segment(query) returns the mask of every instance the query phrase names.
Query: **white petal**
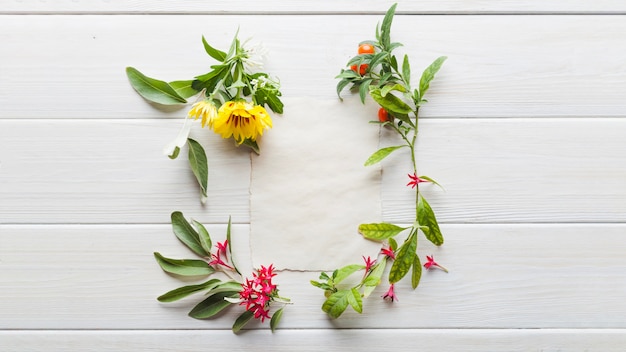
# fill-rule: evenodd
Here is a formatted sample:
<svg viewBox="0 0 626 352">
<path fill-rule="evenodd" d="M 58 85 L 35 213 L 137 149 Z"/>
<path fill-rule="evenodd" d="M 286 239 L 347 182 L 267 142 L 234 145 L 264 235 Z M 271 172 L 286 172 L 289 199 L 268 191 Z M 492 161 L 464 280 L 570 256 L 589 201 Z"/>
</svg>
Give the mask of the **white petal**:
<svg viewBox="0 0 626 352">
<path fill-rule="evenodd" d="M 176 151 L 176 147 L 181 148 L 186 144 L 192 125 L 192 124 L 189 118 L 185 118 L 183 126 L 178 135 L 174 140 L 170 142 L 164 147 L 163 152 L 165 155 L 170 156 Z"/>
</svg>

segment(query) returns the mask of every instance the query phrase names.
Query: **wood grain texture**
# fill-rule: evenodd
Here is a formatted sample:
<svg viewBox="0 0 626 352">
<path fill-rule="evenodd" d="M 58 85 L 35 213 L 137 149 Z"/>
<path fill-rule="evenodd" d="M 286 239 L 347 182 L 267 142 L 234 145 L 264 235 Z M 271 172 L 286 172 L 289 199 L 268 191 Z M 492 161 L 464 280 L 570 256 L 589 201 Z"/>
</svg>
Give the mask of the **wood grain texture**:
<svg viewBox="0 0 626 352">
<path fill-rule="evenodd" d="M 446 242 L 443 247 L 436 248 L 421 237 L 418 251 L 421 257 L 432 255 L 451 272 L 447 274 L 441 271 L 425 271 L 420 285 L 414 292 L 407 281 L 398 283 L 395 290 L 400 300 L 392 304 L 379 298 L 387 289 L 383 283 L 365 303 L 363 315 L 350 311 L 337 320 L 330 320 L 320 310 L 324 297 L 322 291 L 310 285 L 308 280 L 317 279 L 318 272 L 281 272 L 276 278 L 283 296 L 290 297 L 294 303 L 286 308 L 281 327 L 288 329 L 317 329 L 491 328 L 626 328 L 626 284 L 622 278 L 626 269 L 624 225 L 521 225 L 442 225 Z M 199 321 L 185 315 L 199 300 L 191 298 L 164 305 L 156 301 L 157 296 L 182 285 L 180 281 L 162 272 L 152 257 L 154 250 L 173 258 L 193 258 L 190 252 L 179 243 L 166 225 L 38 225 L 0 226 L 0 309 L 3 313 L 0 329 L 228 329 L 240 311 L 235 308 L 217 320 Z M 247 272 L 251 265 L 247 240 L 248 225 L 238 225 L 233 230 L 234 248 L 240 268 Z M 209 230 L 215 240 L 223 240 L 225 225 L 210 225 Z M 321 257 L 325 253 L 310 253 Z M 362 262 L 360 256 L 352 262 Z"/>
<path fill-rule="evenodd" d="M 184 1 L 162 0 L 147 1 L 143 0 L 124 1 L 120 0 L 103 0 L 93 1 L 59 0 L 52 2 L 44 2 L 33 0 L 0 0 L 0 13 L 19 14 L 43 13 L 48 14 L 66 13 L 77 14 L 110 13 L 114 14 L 123 13 L 146 14 L 174 13 L 183 15 L 199 13 L 225 14 L 232 13 L 258 14 L 270 13 L 293 14 L 310 13 L 341 13 L 345 14 L 382 13 L 394 3 L 398 3 L 399 12 L 414 13 L 477 14 L 483 13 L 494 14 L 525 13 L 539 14 L 544 13 L 622 13 L 626 11 L 626 7 L 623 2 L 616 0 L 601 0 L 592 2 L 581 0 L 548 0 L 544 1 L 518 0 L 499 1 L 495 0 L 422 0 L 418 1 L 404 0 L 395 1 L 389 0 L 336 1 L 324 0 L 313 2 L 304 0 L 278 1 L 252 1 L 239 0 L 227 1 L 221 0 L 208 2 L 199 0 Z"/>
<path fill-rule="evenodd" d="M 252 36 L 269 50 L 266 70 L 280 79 L 285 97 L 305 97 L 336 99 L 334 78 L 356 52 L 357 43 L 374 37 L 375 24 L 381 20 L 380 15 L 312 16 L 286 16 L 268 15 L 248 16 L 201 16 L 0 16 L 0 59 L 4 83 L 0 88 L 0 118 L 67 118 L 80 119 L 173 117 L 172 113 L 163 113 L 144 101 L 131 89 L 124 72 L 125 66 L 133 66 L 150 76 L 166 80 L 188 79 L 208 71 L 212 61 L 201 48 L 201 35 L 206 35 L 210 43 L 219 48 L 227 48 L 238 24 L 242 39 Z M 411 55 L 415 83 L 424 68 L 437 57 L 444 55 L 450 57 L 433 83 L 427 97 L 430 103 L 422 109 L 422 115 L 428 117 L 623 117 L 626 107 L 623 97 L 626 87 L 626 22 L 619 16 L 405 16 L 394 19 L 393 39 L 406 44 L 397 52 Z"/>
<path fill-rule="evenodd" d="M 572 351 L 577 352 L 590 351 L 621 352 L 626 340 L 626 331 L 618 329 L 604 329 L 568 330 L 564 329 L 544 330 L 493 330 L 399 329 L 327 330 L 281 330 L 274 334 L 263 331 L 246 331 L 237 337 L 228 331 L 187 330 L 183 331 L 16 331 L 0 331 L 0 344 L 11 347 L 16 351 L 40 350 L 44 345 L 47 352 L 64 352 L 71 350 L 90 352 L 94 351 L 111 352 L 127 351 L 148 352 L 168 352 L 174 350 L 180 352 L 193 352 L 210 348 L 215 350 L 224 349 L 231 351 L 248 351 L 252 348 L 288 352 L 298 351 L 315 352 L 322 350 L 345 351 L 367 351 L 376 352 L 388 349 L 392 345 L 394 349 L 406 351 L 418 349 L 434 352 L 475 352 Z"/>
</svg>

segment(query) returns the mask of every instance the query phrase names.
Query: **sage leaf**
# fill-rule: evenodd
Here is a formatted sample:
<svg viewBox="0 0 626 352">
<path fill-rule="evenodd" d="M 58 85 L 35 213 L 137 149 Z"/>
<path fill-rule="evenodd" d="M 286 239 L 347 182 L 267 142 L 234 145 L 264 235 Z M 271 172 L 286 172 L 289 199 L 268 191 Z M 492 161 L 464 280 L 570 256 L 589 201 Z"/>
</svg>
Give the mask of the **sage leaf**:
<svg viewBox="0 0 626 352">
<path fill-rule="evenodd" d="M 410 69 L 410 65 L 408 55 L 405 54 L 403 61 L 402 69 L 402 73 L 404 81 L 408 86 L 410 83 L 410 74 L 411 76 Z"/>
<path fill-rule="evenodd" d="M 417 207 L 418 209 L 418 222 L 420 226 L 426 226 L 429 230 L 422 229 L 427 239 L 434 244 L 438 246 L 442 245 L 444 241 L 443 236 L 440 229 L 436 218 L 434 213 L 432 209 L 428 203 L 425 198 L 419 195 Z"/>
<path fill-rule="evenodd" d="M 187 102 L 185 98 L 182 97 L 166 82 L 149 77 L 143 74 L 133 67 L 126 67 L 126 73 L 131 85 L 143 98 L 156 103 L 166 105 L 172 105 L 183 104 Z"/>
<path fill-rule="evenodd" d="M 419 90 L 421 98 L 423 98 L 426 92 L 429 88 L 429 83 L 433 80 L 435 75 L 439 70 L 444 62 L 448 57 L 442 56 L 435 60 L 432 64 L 427 67 L 422 74 L 419 86 Z"/>
<path fill-rule="evenodd" d="M 239 271 L 232 255 L 232 250 L 231 231 L 231 218 L 229 215 L 229 219 L 227 227 L 227 231 L 226 236 L 228 244 L 229 256 L 231 259 L 231 263 L 236 272 L 241 275 L 241 272 Z"/>
<path fill-rule="evenodd" d="M 198 304 L 189 312 L 189 316 L 198 319 L 205 319 L 210 318 L 221 312 L 223 310 L 231 305 L 229 301 L 225 300 L 226 297 L 233 298 L 238 297 L 239 291 L 225 291 L 210 295 L 210 296 Z"/>
<path fill-rule="evenodd" d="M 364 238 L 377 241 L 381 241 L 395 236 L 407 228 L 387 223 L 371 223 L 369 224 L 363 224 L 359 225 L 358 230 L 359 232 Z"/>
<path fill-rule="evenodd" d="M 226 57 L 226 53 L 217 49 L 214 48 L 210 45 L 209 45 L 204 36 L 202 36 L 202 40 L 204 48 L 208 55 L 215 59 L 215 60 L 223 62 L 224 61 Z"/>
<path fill-rule="evenodd" d="M 362 313 L 362 298 L 360 294 L 356 288 L 352 288 L 350 292 L 351 293 L 347 295 L 348 301 L 348 302 L 356 312 L 361 313 Z"/>
<path fill-rule="evenodd" d="M 199 235 L 193 227 L 189 223 L 184 217 L 182 213 L 178 211 L 176 211 L 171 214 L 171 220 L 173 231 L 176 237 L 195 253 L 202 257 L 209 256 L 210 252 L 206 251 L 202 246 L 200 242 Z"/>
<path fill-rule="evenodd" d="M 390 30 L 394 15 L 397 4 L 393 4 L 386 13 L 382 23 L 381 28 L 380 34 L 381 36 L 380 40 L 383 48 L 387 49 L 390 44 Z"/>
<path fill-rule="evenodd" d="M 254 313 L 251 311 L 246 310 L 236 319 L 232 327 L 233 334 L 238 332 L 254 317 Z"/>
<path fill-rule="evenodd" d="M 192 170 L 197 180 L 202 192 L 203 199 L 207 198 L 208 176 L 208 164 L 206 155 L 204 150 L 202 146 L 196 141 L 190 138 L 188 138 L 189 151 L 188 156 L 189 162 Z"/>
<path fill-rule="evenodd" d="M 352 264 L 341 268 L 334 273 L 333 278 L 333 283 L 336 284 L 340 283 L 342 281 L 348 277 L 355 272 L 363 269 L 366 267 L 363 265 L 356 264 Z"/>
<path fill-rule="evenodd" d="M 192 259 L 175 259 L 164 257 L 159 252 L 154 252 L 154 255 L 157 262 L 163 270 L 169 273 L 184 276 L 199 276 L 210 275 L 215 271 L 208 263 L 202 260 Z"/>
<path fill-rule="evenodd" d="M 387 94 L 383 97 L 380 88 L 372 87 L 370 85 L 370 96 L 381 106 L 390 112 L 404 115 L 408 114 L 412 111 L 411 107 L 395 95 L 391 94 Z"/>
<path fill-rule="evenodd" d="M 199 239 L 199 241 L 203 249 L 208 253 L 210 253 L 212 248 L 212 243 L 209 232 L 206 229 L 203 224 L 195 220 L 192 220 L 193 225 L 195 226 L 198 231 Z"/>
<path fill-rule="evenodd" d="M 157 300 L 161 302 L 171 302 L 179 300 L 192 294 L 206 290 L 210 290 L 221 281 L 218 279 L 212 279 L 203 283 L 195 285 L 184 286 L 170 291 L 158 297 Z"/>
<path fill-rule="evenodd" d="M 389 276 L 389 282 L 392 284 L 397 282 L 401 280 L 409 271 L 414 263 L 414 259 L 416 255 L 417 243 L 417 233 L 418 232 L 414 231 L 405 242 L 399 249 L 396 253 L 396 257 L 390 269 Z"/>
<path fill-rule="evenodd" d="M 373 79 L 369 78 L 362 81 L 359 87 L 359 94 L 361 102 L 364 104 L 365 102 L 366 97 L 369 90 L 369 87 Z"/>
<path fill-rule="evenodd" d="M 417 254 L 414 259 L 412 271 L 411 284 L 412 282 L 412 288 L 415 289 L 419 284 L 422 272 L 422 268 L 419 257 Z"/>
<path fill-rule="evenodd" d="M 351 81 L 345 78 L 344 78 L 340 80 L 337 85 L 336 88 L 337 95 L 340 100 L 344 100 L 343 99 L 341 96 L 341 92 Z"/>
<path fill-rule="evenodd" d="M 370 156 L 366 161 L 363 166 L 369 166 L 374 165 L 381 161 L 388 156 L 392 153 L 392 152 L 406 146 L 403 145 L 401 146 L 395 146 L 382 148 L 377 151 Z"/>
<path fill-rule="evenodd" d="M 270 320 L 270 327 L 272 332 L 274 332 L 282 317 L 284 308 L 283 306 L 282 308 L 278 309 L 272 316 Z"/>
<path fill-rule="evenodd" d="M 192 83 L 193 85 L 193 80 L 187 80 L 183 81 L 177 81 L 169 82 L 168 84 L 175 90 L 178 95 L 186 99 L 191 97 L 199 93 L 199 91 L 193 88 Z"/>
<path fill-rule="evenodd" d="M 351 289 L 346 289 L 344 290 L 339 290 L 328 297 L 322 306 L 322 310 L 326 313 L 333 318 L 337 318 L 345 311 L 349 304 L 348 296 L 353 294 Z"/>
</svg>

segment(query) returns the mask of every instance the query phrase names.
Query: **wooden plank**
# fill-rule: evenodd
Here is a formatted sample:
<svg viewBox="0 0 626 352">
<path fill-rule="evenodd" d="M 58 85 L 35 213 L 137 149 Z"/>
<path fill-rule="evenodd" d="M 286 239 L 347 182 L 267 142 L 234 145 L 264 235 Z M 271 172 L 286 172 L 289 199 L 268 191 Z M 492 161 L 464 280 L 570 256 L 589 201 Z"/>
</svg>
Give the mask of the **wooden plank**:
<svg viewBox="0 0 626 352">
<path fill-rule="evenodd" d="M 210 43 L 219 48 L 226 48 L 239 25 L 241 39 L 252 36 L 269 50 L 267 70 L 281 80 L 284 96 L 336 99 L 334 77 L 355 52 L 357 43 L 374 37 L 375 24 L 381 20 L 380 15 L 311 16 L 260 15 L 256 16 L 214 15 L 182 16 L 0 16 L 0 59 L 4 84 L 0 88 L 0 118 L 74 118 L 78 119 L 171 117 L 171 113 L 162 113 L 141 99 L 128 84 L 124 71 L 125 66 L 134 66 L 151 76 L 166 80 L 188 79 L 207 71 L 211 62 L 202 49 L 200 37 L 206 35 Z M 626 20 L 621 16 L 406 16 L 395 18 L 392 38 L 405 44 L 399 52 L 411 55 L 415 83 L 419 72 L 438 56 L 446 54 L 449 58 L 428 93 L 430 102 L 421 111 L 425 117 L 469 117 L 624 116 L 626 103 L 622 97 L 626 87 Z"/>
<path fill-rule="evenodd" d="M 625 3 L 614 0 L 603 0 L 591 2 L 582 0 L 549 0 L 540 2 L 527 0 L 507 1 L 481 0 L 477 1 L 449 0 L 435 1 L 431 0 L 418 2 L 406 0 L 392 1 L 365 0 L 361 1 L 334 1 L 324 0 L 313 2 L 303 0 L 281 1 L 250 1 L 242 0 L 209 2 L 198 0 L 180 2 L 168 0 L 140 1 L 136 0 L 132 1 L 113 0 L 89 1 L 58 0 L 50 3 L 33 0 L 12 1 L 2 0 L 0 4 L 0 13 L 17 14 L 46 14 L 69 13 L 74 14 L 97 13 L 132 13 L 143 14 L 178 13 L 182 14 L 195 13 L 225 14 L 240 13 L 275 13 L 288 14 L 311 13 L 381 13 L 397 1 L 399 11 L 413 13 L 471 14 L 480 13 L 496 14 L 521 13 L 611 13 L 626 11 Z"/>
<path fill-rule="evenodd" d="M 626 225 L 558 225 L 442 225 L 447 244 L 436 249 L 420 237 L 419 256 L 431 255 L 450 270 L 449 274 L 439 271 L 424 272 L 420 286 L 413 292 L 409 283 L 400 282 L 395 289 L 400 301 L 390 303 L 379 298 L 387 289 L 383 283 L 366 302 L 363 315 L 348 311 L 338 320 L 330 321 L 320 309 L 324 298 L 321 291 L 309 284 L 309 280 L 318 278 L 315 272 L 282 272 L 276 277 L 282 295 L 292 298 L 294 304 L 287 307 L 282 322 L 284 329 L 367 329 L 482 328 L 510 329 L 527 328 L 626 328 L 626 285 L 622 277 L 626 266 L 624 235 Z M 166 225 L 140 225 L 0 226 L 0 295 L 0 329 L 188 329 L 214 330 L 228 329 L 240 311 L 235 309 L 216 320 L 198 321 L 185 315 L 198 300 L 191 298 L 177 303 L 160 304 L 154 298 L 182 283 L 162 272 L 151 257 L 155 250 L 174 258 L 190 258 L 190 252 L 179 243 Z M 240 263 L 249 263 L 246 225 L 236 225 L 233 230 L 235 252 Z M 210 225 L 208 230 L 217 241 L 224 237 L 224 225 Z M 323 260 L 323 253 L 311 253 Z"/>
<path fill-rule="evenodd" d="M 527 222 L 626 222 L 626 187 L 623 181 L 626 174 L 624 139 L 626 132 L 626 119 L 592 119 L 480 119 L 426 120 L 421 122 L 417 148 L 418 172 L 433 178 L 443 185 L 446 191 L 423 183 L 420 188 L 441 221 L 470 223 Z M 407 174 L 412 169 L 408 149 L 391 156 L 383 162 L 383 213 L 385 221 L 411 223 L 415 220 L 415 192 L 405 185 L 409 180 Z M 383 133 L 383 145 L 401 144 L 392 133 Z"/>
<path fill-rule="evenodd" d="M 174 162 L 161 154 L 162 147 L 179 132 L 181 120 L 156 120 L 0 120 L 0 215 L 0 223 L 166 223 L 173 208 L 197 214 L 209 214 L 208 222 L 225 223 L 230 214 L 237 223 L 249 223 L 249 200 L 250 165 L 248 151 L 220 138 L 208 130 L 194 129 L 194 136 L 204 142 L 209 158 L 209 203 L 203 207 L 199 201 L 199 190 L 188 166 L 185 153 Z M 444 185 L 446 192 L 424 184 L 421 188 L 442 222 L 455 223 L 559 222 L 624 222 L 626 218 L 626 187 L 624 183 L 626 150 L 623 146 L 623 137 L 626 132 L 626 120 L 610 118 L 575 119 L 425 119 L 421 122 L 418 151 L 419 172 L 434 178 Z M 383 162 L 383 213 L 385 221 L 412 223 L 414 194 L 406 185 L 408 181 L 409 155 L 399 150 Z M 271 130 L 263 138 L 280 138 L 280 130 Z M 382 145 L 397 144 L 389 135 L 383 135 Z M 376 126 L 372 125 L 370 133 L 378 133 Z M 341 145 L 341 140 L 325 142 Z M 372 117 L 377 110 L 372 105 Z"/>
<path fill-rule="evenodd" d="M 213 350 L 224 349 L 231 351 L 249 351 L 252 343 L 258 351 L 291 351 L 316 352 L 321 350 L 346 351 L 369 351 L 376 352 L 387 349 L 392 345 L 395 349 L 408 351 L 416 348 L 436 352 L 458 352 L 542 351 L 621 352 L 626 342 L 626 331 L 618 329 L 596 329 L 574 330 L 559 329 L 549 330 L 491 330 L 399 329 L 395 330 L 377 329 L 367 330 L 280 330 L 273 334 L 268 331 L 246 331 L 237 336 L 228 331 L 206 331 L 202 330 L 168 331 L 0 331 L 0 343 L 5 346 L 11 346 L 11 350 L 16 352 L 37 350 L 50 352 L 95 351 L 107 351 L 168 352 L 173 350 L 183 352 L 192 352 L 209 348 Z"/>
<path fill-rule="evenodd" d="M 247 148 L 236 148 L 230 140 L 224 140 L 210 131 L 196 126 L 191 136 L 204 145 L 209 163 L 208 202 L 203 206 L 200 201 L 200 190 L 189 166 L 186 146 L 177 160 L 171 160 L 162 153 L 163 147 L 177 135 L 182 125 L 182 119 L 174 120 L 27 120 L 0 120 L 0 223 L 168 223 L 172 211 L 178 209 L 194 215 L 201 214 L 207 222 L 225 223 L 232 214 L 234 222 L 249 222 L 249 200 L 250 157 Z"/>
</svg>

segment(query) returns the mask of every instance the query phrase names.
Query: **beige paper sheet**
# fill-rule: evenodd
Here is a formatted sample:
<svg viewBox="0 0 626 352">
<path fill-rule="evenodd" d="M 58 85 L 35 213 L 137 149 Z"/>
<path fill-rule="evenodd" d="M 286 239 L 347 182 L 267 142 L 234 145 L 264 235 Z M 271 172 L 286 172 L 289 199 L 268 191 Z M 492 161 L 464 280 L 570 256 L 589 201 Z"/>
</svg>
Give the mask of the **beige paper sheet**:
<svg viewBox="0 0 626 352">
<path fill-rule="evenodd" d="M 378 127 L 367 122 L 376 118 L 377 107 L 370 105 L 364 106 L 356 99 L 344 102 L 337 100 L 319 100 L 308 98 L 285 99 L 285 114 L 274 118 L 274 127 L 264 135 L 260 142 L 261 156 L 252 155 L 251 204 L 251 253 L 254 266 L 274 264 L 278 269 L 299 270 L 331 270 L 349 264 L 362 262 L 362 255 L 375 257 L 381 245 L 364 239 L 356 231 L 360 223 L 380 222 L 381 216 L 380 187 L 381 171 L 379 166 L 363 167 L 364 162 L 378 147 Z"/>
</svg>

